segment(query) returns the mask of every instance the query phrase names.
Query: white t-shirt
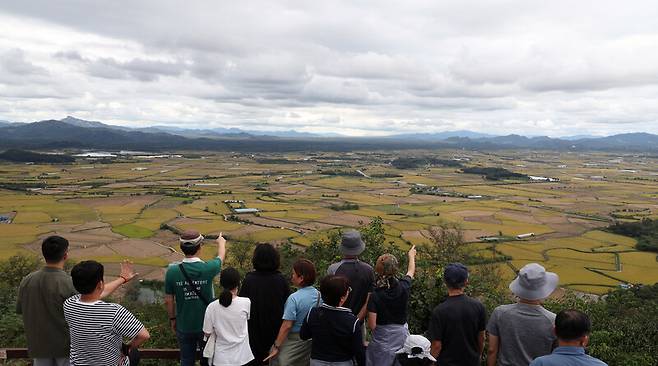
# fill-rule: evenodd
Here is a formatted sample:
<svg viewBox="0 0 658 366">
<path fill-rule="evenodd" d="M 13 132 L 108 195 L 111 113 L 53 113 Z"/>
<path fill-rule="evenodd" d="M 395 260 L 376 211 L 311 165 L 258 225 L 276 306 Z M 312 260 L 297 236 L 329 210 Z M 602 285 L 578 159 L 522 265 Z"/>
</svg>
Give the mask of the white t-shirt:
<svg viewBox="0 0 658 366">
<path fill-rule="evenodd" d="M 254 359 L 249 343 L 248 328 L 248 320 L 250 316 L 250 310 L 251 302 L 249 298 L 243 297 L 234 297 L 229 307 L 225 307 L 220 304 L 218 300 L 214 301 L 207 307 L 204 319 L 203 328 L 204 333 L 214 333 L 216 338 L 214 356 L 211 364 L 215 366 L 228 366 L 243 365 Z"/>
</svg>

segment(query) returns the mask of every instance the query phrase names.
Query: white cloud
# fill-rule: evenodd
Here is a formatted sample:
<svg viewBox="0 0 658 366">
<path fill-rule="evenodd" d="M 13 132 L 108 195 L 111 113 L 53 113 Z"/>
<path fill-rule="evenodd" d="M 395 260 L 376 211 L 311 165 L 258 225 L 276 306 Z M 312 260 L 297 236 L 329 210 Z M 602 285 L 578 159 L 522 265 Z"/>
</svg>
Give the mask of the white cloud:
<svg viewBox="0 0 658 366">
<path fill-rule="evenodd" d="M 658 22 L 658 8 L 650 1 L 635 1 L 621 7 L 617 1 L 555 1 L 540 3 L 517 0 L 446 1 L 416 0 L 398 2 L 374 0 L 318 2 L 302 2 L 283 0 L 251 2 L 150 0 L 138 1 L 69 0 L 65 1 L 25 0 L 0 3 L 0 119 L 26 121 L 74 116 L 128 125 L 171 124 L 192 127 L 217 126 L 347 133 L 365 135 L 469 129 L 488 133 L 548 134 L 554 136 L 577 134 L 606 134 L 637 131 L 658 132 Z"/>
</svg>

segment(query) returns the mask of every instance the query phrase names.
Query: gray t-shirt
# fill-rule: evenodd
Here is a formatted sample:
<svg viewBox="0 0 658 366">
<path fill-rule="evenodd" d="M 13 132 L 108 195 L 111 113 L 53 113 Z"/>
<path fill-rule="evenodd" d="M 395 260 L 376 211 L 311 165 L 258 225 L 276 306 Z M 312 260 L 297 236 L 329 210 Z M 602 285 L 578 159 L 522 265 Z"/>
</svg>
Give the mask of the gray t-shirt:
<svg viewBox="0 0 658 366">
<path fill-rule="evenodd" d="M 527 366 L 535 358 L 551 353 L 556 339 L 553 333 L 553 328 L 556 315 L 539 305 L 532 305 L 521 303 L 502 305 L 494 309 L 487 326 L 487 333 L 499 337 L 498 366 Z"/>
</svg>

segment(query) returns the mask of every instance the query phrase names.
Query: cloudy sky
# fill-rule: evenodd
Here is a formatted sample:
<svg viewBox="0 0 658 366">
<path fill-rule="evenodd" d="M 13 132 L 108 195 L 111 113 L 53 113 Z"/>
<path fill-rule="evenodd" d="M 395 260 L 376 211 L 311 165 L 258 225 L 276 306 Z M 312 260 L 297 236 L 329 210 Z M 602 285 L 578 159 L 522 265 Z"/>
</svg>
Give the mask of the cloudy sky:
<svg viewBox="0 0 658 366">
<path fill-rule="evenodd" d="M 357 135 L 468 130 L 498 134 L 510 133 L 558 136 L 583 134 L 600 135 L 641 131 L 658 133 L 658 8 L 654 1 L 535 1 L 463 0 L 281 1 L 57 0 L 12 0 L 0 2 L 0 120 L 29 121 L 74 117 L 130 126 L 165 125 L 193 128 L 221 127 L 339 133 Z"/>
</svg>

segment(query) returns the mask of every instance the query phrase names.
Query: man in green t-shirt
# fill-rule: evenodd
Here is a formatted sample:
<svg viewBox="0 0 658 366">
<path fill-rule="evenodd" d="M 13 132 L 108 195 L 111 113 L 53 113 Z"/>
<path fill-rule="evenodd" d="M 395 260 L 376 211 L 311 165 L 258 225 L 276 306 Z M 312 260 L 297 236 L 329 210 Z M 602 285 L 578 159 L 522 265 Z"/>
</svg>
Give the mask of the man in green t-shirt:
<svg viewBox="0 0 658 366">
<path fill-rule="evenodd" d="M 59 236 L 48 236 L 42 243 L 42 253 L 46 263 L 43 268 L 27 275 L 21 282 L 19 286 L 16 307 L 16 312 L 22 315 L 27 342 L 29 356 L 33 359 L 33 366 L 69 366 L 70 343 L 69 328 L 64 316 L 63 307 L 64 300 L 77 293 L 71 278 L 64 269 L 68 255 L 69 243 L 67 239 Z M 113 291 L 136 276 L 131 263 L 125 260 L 121 265 L 121 272 L 118 279 L 106 283 L 101 298 L 109 296 Z"/>
<path fill-rule="evenodd" d="M 186 231 L 180 235 L 180 247 L 185 257 L 181 262 L 176 262 L 169 265 L 165 278 L 165 302 L 169 317 L 172 330 L 176 333 L 180 349 L 180 356 L 181 366 L 193 366 L 198 346 L 202 349 L 204 335 L 202 329 L 206 307 L 215 298 L 213 288 L 213 279 L 220 273 L 221 265 L 225 258 L 226 242 L 221 232 L 217 239 L 218 250 L 217 257 L 209 261 L 205 262 L 199 258 L 201 247 L 204 237 L 196 231 Z M 207 365 L 207 360 L 201 359 L 201 365 Z"/>
</svg>

